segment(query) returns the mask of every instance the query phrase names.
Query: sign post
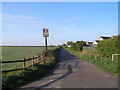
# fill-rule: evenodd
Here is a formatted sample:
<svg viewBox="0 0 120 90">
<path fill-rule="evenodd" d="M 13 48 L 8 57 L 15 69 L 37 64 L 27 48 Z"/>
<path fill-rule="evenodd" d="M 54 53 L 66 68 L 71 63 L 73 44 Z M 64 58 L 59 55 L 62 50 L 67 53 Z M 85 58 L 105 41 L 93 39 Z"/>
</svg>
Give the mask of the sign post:
<svg viewBox="0 0 120 90">
<path fill-rule="evenodd" d="M 45 41 L 46 49 L 46 55 L 47 53 L 47 37 L 49 36 L 48 29 L 49 28 L 43 28 L 43 37 L 45 37 Z"/>
<path fill-rule="evenodd" d="M 46 50 L 47 52 L 47 37 L 45 37 L 45 40 Z"/>
</svg>

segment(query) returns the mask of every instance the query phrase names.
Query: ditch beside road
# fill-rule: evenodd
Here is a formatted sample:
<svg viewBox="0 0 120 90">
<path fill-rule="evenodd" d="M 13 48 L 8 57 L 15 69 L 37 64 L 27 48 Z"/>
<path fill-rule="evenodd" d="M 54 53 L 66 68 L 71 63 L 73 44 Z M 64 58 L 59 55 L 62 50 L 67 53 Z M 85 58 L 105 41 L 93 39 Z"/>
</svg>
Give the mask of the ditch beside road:
<svg viewBox="0 0 120 90">
<path fill-rule="evenodd" d="M 22 88 L 30 90 L 28 89 L 31 89 L 36 90 L 42 88 L 118 88 L 118 78 L 105 71 L 90 63 L 77 58 L 68 53 L 64 48 L 61 48 L 61 50 L 59 56 L 59 62 L 56 66 L 56 67 L 52 73 L 42 79 L 41 79 L 29 84 L 22 87 L 20 87 L 20 89 Z"/>
</svg>

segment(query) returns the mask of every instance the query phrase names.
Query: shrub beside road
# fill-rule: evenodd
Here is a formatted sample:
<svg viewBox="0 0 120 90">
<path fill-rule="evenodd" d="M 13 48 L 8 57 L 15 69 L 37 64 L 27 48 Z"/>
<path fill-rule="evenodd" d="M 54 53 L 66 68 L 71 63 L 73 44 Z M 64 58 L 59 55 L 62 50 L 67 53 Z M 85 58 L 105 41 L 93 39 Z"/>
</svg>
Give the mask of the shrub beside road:
<svg viewBox="0 0 120 90">
<path fill-rule="evenodd" d="M 112 54 L 120 54 L 120 44 L 119 39 L 120 41 L 120 34 L 119 36 L 115 36 L 109 39 L 100 41 L 96 47 L 96 49 L 100 55 L 100 56 L 105 57 L 111 58 Z"/>
</svg>

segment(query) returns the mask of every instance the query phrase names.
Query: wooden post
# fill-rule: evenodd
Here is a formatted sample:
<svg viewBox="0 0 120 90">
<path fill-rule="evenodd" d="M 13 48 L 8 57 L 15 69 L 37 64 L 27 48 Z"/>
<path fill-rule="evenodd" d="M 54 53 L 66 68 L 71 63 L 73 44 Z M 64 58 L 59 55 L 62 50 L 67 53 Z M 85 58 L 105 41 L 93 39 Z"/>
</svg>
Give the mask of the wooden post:
<svg viewBox="0 0 120 90">
<path fill-rule="evenodd" d="M 23 66 L 24 70 L 26 68 L 25 59 L 24 57 L 24 68 Z"/>
<path fill-rule="evenodd" d="M 32 64 L 34 68 L 34 55 L 33 57 L 33 63 Z"/>
<path fill-rule="evenodd" d="M 38 62 L 39 64 L 40 61 L 40 57 L 39 55 Z"/>
<path fill-rule="evenodd" d="M 38 62 L 39 64 L 40 58 L 40 57 L 39 55 Z"/>
<path fill-rule="evenodd" d="M 39 61 L 40 63 L 42 59 L 40 55 Z"/>
</svg>

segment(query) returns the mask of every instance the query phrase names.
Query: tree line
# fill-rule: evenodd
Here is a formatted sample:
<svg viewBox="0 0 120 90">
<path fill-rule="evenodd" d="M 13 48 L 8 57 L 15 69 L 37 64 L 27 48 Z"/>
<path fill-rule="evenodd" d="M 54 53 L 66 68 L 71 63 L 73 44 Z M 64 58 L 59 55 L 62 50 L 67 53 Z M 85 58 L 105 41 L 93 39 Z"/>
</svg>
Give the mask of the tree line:
<svg viewBox="0 0 120 90">
<path fill-rule="evenodd" d="M 113 37 L 112 37 L 109 39 L 104 40 L 100 41 L 96 47 L 95 48 L 97 51 L 100 57 L 101 56 L 107 58 L 111 58 L 112 54 L 120 54 L 120 35 L 118 35 Z M 63 44 L 62 46 L 66 48 L 68 48 L 69 45 L 70 47 L 69 48 L 75 51 L 82 51 L 84 46 L 86 46 L 86 42 L 84 41 L 78 41 L 74 42 L 72 41 L 68 41 L 67 44 Z"/>
<path fill-rule="evenodd" d="M 66 48 L 69 46 L 71 46 L 69 48 L 76 51 L 82 51 L 84 45 L 85 47 L 86 43 L 85 41 L 78 41 L 74 42 L 72 41 L 68 41 L 67 44 L 63 44 L 62 46 Z"/>
</svg>

